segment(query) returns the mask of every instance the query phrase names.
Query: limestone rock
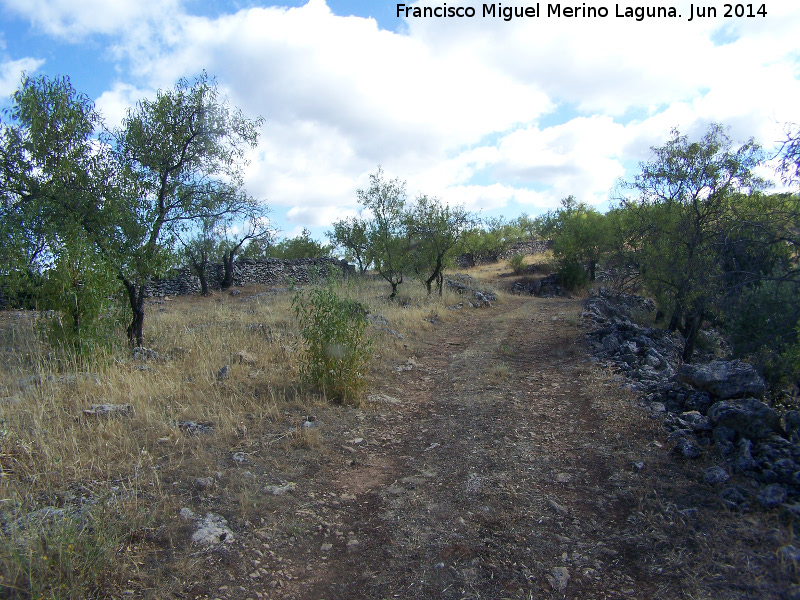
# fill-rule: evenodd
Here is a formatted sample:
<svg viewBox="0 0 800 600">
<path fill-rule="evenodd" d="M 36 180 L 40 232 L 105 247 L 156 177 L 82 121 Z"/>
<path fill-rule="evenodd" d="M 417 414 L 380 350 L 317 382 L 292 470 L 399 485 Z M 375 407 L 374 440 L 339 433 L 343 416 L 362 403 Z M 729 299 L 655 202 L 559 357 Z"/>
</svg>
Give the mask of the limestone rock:
<svg viewBox="0 0 800 600">
<path fill-rule="evenodd" d="M 787 492 L 786 488 L 779 484 L 772 484 L 765 487 L 756 497 L 757 502 L 764 508 L 774 508 L 780 506 L 787 499 Z"/>
<path fill-rule="evenodd" d="M 704 482 L 710 485 L 719 485 L 727 482 L 731 478 L 725 470 L 725 469 L 719 466 L 708 468 L 704 475 Z"/>
<path fill-rule="evenodd" d="M 766 438 L 773 433 L 783 433 L 778 414 L 771 408 L 762 402 L 752 398 L 745 398 L 737 400 L 728 400 L 715 403 L 708 411 L 708 418 L 716 425 L 721 425 L 734 430 L 744 437 L 755 440 Z"/>
<path fill-rule="evenodd" d="M 548 581 L 555 592 L 563 593 L 566 589 L 570 580 L 570 575 L 568 569 L 565 567 L 556 567 L 551 570 L 551 574 L 547 576 Z"/>
<path fill-rule="evenodd" d="M 234 537 L 233 533 L 227 525 L 227 520 L 221 516 L 215 513 L 210 512 L 198 523 L 198 528 L 192 536 L 192 542 L 204 545 L 216 545 L 222 543 L 228 544 L 234 542 Z"/>
<path fill-rule="evenodd" d="M 688 364 L 680 365 L 677 375 L 680 380 L 698 389 L 706 391 L 723 400 L 734 398 L 743 398 L 749 396 L 761 396 L 766 390 L 766 385 L 752 365 L 738 360 L 732 361 L 713 361 L 703 365 Z"/>
<path fill-rule="evenodd" d="M 84 409 L 83 414 L 90 416 L 96 416 L 100 417 L 111 416 L 128 416 L 131 414 L 132 408 L 130 404 L 115 404 L 108 403 L 104 404 L 92 404 L 89 409 Z"/>
</svg>

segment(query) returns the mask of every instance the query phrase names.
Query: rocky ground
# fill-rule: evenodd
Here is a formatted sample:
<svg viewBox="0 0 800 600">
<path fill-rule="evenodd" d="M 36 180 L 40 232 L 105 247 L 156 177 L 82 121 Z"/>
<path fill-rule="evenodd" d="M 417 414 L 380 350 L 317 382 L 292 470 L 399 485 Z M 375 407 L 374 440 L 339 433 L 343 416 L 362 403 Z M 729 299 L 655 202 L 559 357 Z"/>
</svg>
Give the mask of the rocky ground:
<svg viewBox="0 0 800 600">
<path fill-rule="evenodd" d="M 325 599 L 443 598 L 447 599 L 556 598 L 795 598 L 797 579 L 792 510 L 752 501 L 765 484 L 728 466 L 697 431 L 671 437 L 662 413 L 638 405 L 643 389 L 631 390 L 631 381 L 589 357 L 605 344 L 603 336 L 588 337 L 580 325 L 581 299 L 505 296 L 487 308 L 463 308 L 456 321 L 438 322 L 426 342 L 408 348 L 411 357 L 386 372 L 363 407 L 320 407 L 313 416 L 291 408 L 272 421 L 248 424 L 263 431 L 257 445 L 236 450 L 226 469 L 195 481 L 180 512 L 186 531 L 185 556 L 204 577 L 182 583 L 181 597 Z M 226 480 L 252 478 L 252 510 L 231 513 L 226 498 Z M 720 482 L 707 479 L 709 468 L 721 466 L 745 501 L 730 503 L 720 496 Z M 671 369 L 659 345 L 649 367 L 656 373 Z M 698 454 L 691 459 L 678 449 L 680 438 L 695 442 Z M 201 524 L 210 532 L 211 544 L 191 539 Z M 630 354 L 646 363 L 649 349 L 637 347 Z M 287 435 L 301 442 L 280 446 Z"/>
</svg>

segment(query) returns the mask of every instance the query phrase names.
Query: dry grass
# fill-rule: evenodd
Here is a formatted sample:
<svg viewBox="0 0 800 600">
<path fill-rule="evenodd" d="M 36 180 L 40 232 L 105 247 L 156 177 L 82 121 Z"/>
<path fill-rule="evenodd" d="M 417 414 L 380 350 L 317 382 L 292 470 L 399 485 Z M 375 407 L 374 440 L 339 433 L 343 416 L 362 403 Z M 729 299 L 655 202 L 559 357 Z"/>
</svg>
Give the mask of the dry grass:
<svg viewBox="0 0 800 600">
<path fill-rule="evenodd" d="M 126 588 L 165 590 L 170 576 L 192 578 L 193 561 L 171 558 L 176 538 L 185 540 L 184 524 L 174 516 L 197 492 L 197 481 L 236 466 L 223 476 L 225 490 L 206 491 L 238 506 L 241 518 L 248 518 L 266 501 L 262 489 L 245 470 L 230 462 L 232 454 L 259 456 L 279 472 L 291 469 L 279 462 L 294 451 L 325 453 L 325 441 L 317 430 L 299 427 L 291 431 L 273 425 L 290 415 L 314 414 L 322 399 L 298 383 L 298 333 L 291 306 L 292 292 L 272 293 L 255 286 L 235 297 L 217 292 L 209 298 L 185 297 L 149 302 L 144 337 L 160 359 L 136 360 L 126 351 L 76 366 L 61 358 L 43 341 L 41 316 L 15 312 L 0 314 L 0 520 L 4 533 L 0 547 L 0 597 L 78 598 L 93 595 L 116 596 Z M 412 283 L 401 287 L 405 305 L 385 300 L 389 287 L 380 282 L 355 280 L 338 284 L 339 292 L 367 305 L 372 313 L 383 315 L 402 338 L 376 330 L 370 375 L 372 382 L 407 358 L 407 344 L 424 337 L 436 322 L 457 318 L 446 306 L 460 301 L 453 293 L 428 298 L 423 288 Z M 129 405 L 122 416 L 87 415 L 83 411 L 96 404 Z M 212 425 L 213 435 L 190 432 L 187 422 Z M 229 368 L 227 378 L 217 376 L 226 364 Z"/>
</svg>

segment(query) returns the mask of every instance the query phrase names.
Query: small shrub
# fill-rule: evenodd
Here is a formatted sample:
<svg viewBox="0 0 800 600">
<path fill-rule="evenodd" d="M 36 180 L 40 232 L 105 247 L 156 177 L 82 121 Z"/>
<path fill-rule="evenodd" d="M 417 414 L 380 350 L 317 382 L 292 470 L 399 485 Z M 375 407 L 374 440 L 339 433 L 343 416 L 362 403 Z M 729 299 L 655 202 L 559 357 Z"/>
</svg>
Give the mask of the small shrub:
<svg viewBox="0 0 800 600">
<path fill-rule="evenodd" d="M 525 271 L 524 254 L 515 254 L 508 260 L 509 264 L 513 271 L 514 275 L 520 275 Z"/>
<path fill-rule="evenodd" d="M 352 300 L 340 298 L 331 287 L 313 290 L 306 298 L 298 293 L 292 302 L 305 346 L 303 351 L 301 372 L 305 378 L 329 399 L 339 402 L 358 401 L 366 387 L 366 371 L 371 349 L 371 342 L 366 336 L 366 308 L 360 303 Z"/>
</svg>

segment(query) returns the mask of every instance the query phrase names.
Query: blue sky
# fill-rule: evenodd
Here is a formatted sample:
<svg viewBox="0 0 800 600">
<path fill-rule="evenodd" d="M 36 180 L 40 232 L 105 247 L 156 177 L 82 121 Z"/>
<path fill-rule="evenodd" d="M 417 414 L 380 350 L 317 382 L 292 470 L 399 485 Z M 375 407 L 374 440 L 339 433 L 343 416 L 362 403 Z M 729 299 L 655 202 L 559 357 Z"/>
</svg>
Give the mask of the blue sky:
<svg viewBox="0 0 800 600">
<path fill-rule="evenodd" d="M 406 180 L 411 198 L 423 192 L 488 216 L 543 213 L 568 194 L 605 208 L 620 177 L 631 177 L 652 146 L 664 143 L 673 127 L 698 137 L 712 120 L 726 124 L 735 142 L 754 137 L 770 149 L 783 137 L 784 124 L 800 122 L 800 5 L 794 0 L 773 0 L 765 4 L 767 16 L 724 18 L 724 3 L 702 3 L 717 8 L 717 17 L 688 21 L 689 2 L 673 2 L 682 17 L 615 18 L 615 3 L 586 3 L 609 8 L 609 17 L 483 19 L 479 1 L 409 2 L 409 6 L 475 7 L 475 18 L 397 18 L 396 3 L 319 0 L 276 3 L 181 0 L 0 0 L 0 97 L 7 98 L 18 85 L 21 73 L 69 76 L 76 88 L 94 98 L 109 127 L 117 126 L 129 105 L 204 69 L 216 77 L 231 101 L 251 116 L 265 117 L 260 143 L 247 169 L 247 191 L 271 206 L 274 222 L 288 236 L 308 226 L 319 239 L 334 220 L 357 212 L 356 190 L 367 185 L 368 175 L 381 165 L 388 176 Z"/>
</svg>

